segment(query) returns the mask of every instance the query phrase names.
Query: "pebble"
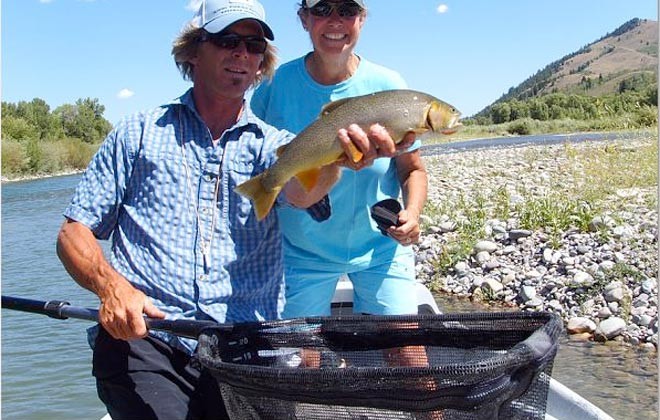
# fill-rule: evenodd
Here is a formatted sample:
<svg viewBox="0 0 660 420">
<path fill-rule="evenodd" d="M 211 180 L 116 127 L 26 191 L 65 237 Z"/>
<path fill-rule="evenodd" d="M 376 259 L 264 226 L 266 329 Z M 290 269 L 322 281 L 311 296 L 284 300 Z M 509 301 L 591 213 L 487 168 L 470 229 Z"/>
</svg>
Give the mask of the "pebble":
<svg viewBox="0 0 660 420">
<path fill-rule="evenodd" d="M 502 220 L 492 219 L 484 220 L 481 236 L 475 240 L 471 256 L 454 264 L 453 269 L 440 276 L 434 264 L 456 237 L 456 231 L 461 224 L 474 221 L 471 214 L 424 214 L 420 243 L 416 246 L 418 280 L 431 286 L 437 291 L 518 306 L 521 310 L 550 311 L 562 316 L 568 333 L 600 341 L 621 341 L 647 349 L 657 349 L 658 337 L 657 280 L 658 265 L 657 256 L 658 236 L 657 187 L 619 189 L 601 203 L 600 211 L 582 230 L 572 227 L 561 233 L 558 245 L 551 228 L 528 230 L 513 208 L 531 198 L 542 199 L 556 186 L 590 181 L 579 177 L 579 171 L 566 170 L 569 163 L 564 145 L 526 146 L 453 151 L 436 156 L 423 156 L 429 178 L 428 202 L 438 204 L 437 208 L 452 208 L 451 203 L 465 202 L 471 194 L 480 194 L 495 202 L 493 191 L 508 190 L 508 203 L 489 203 L 509 207 L 508 217 Z M 602 142 L 571 143 L 572 150 L 588 152 L 589 147 L 604 147 Z M 626 145 L 632 148 L 656 139 L 625 139 Z"/>
</svg>

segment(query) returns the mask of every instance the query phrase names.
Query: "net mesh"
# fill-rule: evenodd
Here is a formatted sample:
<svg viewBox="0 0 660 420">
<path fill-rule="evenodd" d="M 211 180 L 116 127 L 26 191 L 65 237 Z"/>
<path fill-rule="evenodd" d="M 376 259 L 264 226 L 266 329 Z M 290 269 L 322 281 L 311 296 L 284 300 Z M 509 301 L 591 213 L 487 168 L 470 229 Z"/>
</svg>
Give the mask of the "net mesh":
<svg viewBox="0 0 660 420">
<path fill-rule="evenodd" d="M 434 315 L 320 317 L 214 327 L 204 330 L 199 338 L 199 356 L 203 366 L 211 371 L 219 384 L 231 419 L 544 419 L 550 375 L 562 328 L 561 318 L 549 313 L 508 312 Z"/>
</svg>

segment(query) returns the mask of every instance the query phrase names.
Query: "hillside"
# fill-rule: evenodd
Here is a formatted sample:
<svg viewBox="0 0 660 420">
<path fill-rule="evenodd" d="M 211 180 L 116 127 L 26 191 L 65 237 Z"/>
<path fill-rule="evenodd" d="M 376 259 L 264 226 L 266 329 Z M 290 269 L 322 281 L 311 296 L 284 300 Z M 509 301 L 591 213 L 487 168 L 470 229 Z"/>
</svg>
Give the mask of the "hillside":
<svg viewBox="0 0 660 420">
<path fill-rule="evenodd" d="M 618 92 L 623 84 L 647 86 L 657 82 L 658 62 L 658 21 L 633 19 L 600 39 L 550 64 L 517 86 L 512 88 L 499 99 L 476 115 L 481 115 L 495 104 L 514 99 L 521 100 L 554 92 L 573 93 L 596 96 Z"/>
</svg>

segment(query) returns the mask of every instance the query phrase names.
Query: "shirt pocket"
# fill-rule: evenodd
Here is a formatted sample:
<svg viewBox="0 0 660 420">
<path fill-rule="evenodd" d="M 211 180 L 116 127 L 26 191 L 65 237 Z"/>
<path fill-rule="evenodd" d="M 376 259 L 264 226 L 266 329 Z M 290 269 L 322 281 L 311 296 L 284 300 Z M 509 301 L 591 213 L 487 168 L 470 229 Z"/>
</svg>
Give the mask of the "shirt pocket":
<svg viewBox="0 0 660 420">
<path fill-rule="evenodd" d="M 244 233 L 253 236 L 264 235 L 267 230 L 267 225 L 266 220 L 262 221 L 258 221 L 255 214 L 251 200 L 234 191 L 236 187 L 241 184 L 256 176 L 260 173 L 254 163 L 250 162 L 233 163 L 228 169 L 229 181 L 229 226 L 238 241 Z"/>
</svg>

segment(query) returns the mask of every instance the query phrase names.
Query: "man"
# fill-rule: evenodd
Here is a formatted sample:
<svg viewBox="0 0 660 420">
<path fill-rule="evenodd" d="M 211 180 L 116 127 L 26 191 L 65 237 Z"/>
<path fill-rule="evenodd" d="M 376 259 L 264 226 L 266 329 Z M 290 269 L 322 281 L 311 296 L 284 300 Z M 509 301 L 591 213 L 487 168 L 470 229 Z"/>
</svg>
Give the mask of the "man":
<svg viewBox="0 0 660 420">
<path fill-rule="evenodd" d="M 132 115 L 120 121 L 94 156 L 64 214 L 66 219 L 58 235 L 57 252 L 69 274 L 83 287 L 95 293 L 100 299 L 99 325 L 90 330 L 90 343 L 94 349 L 93 370 L 99 395 L 113 419 L 136 418 L 186 419 L 227 418 L 216 383 L 194 358 L 196 341 L 161 332 L 148 332 L 143 317 L 206 320 L 229 323 L 277 318 L 283 306 L 283 278 L 281 236 L 275 211 L 259 223 L 248 200 L 234 192 L 234 187 L 268 168 L 275 160 L 275 149 L 291 140 L 292 134 L 272 128 L 254 116 L 244 100 L 246 89 L 274 72 L 275 60 L 272 31 L 265 21 L 264 8 L 255 0 L 204 0 L 192 21 L 176 39 L 171 52 L 184 78 L 192 81 L 194 86 L 181 97 L 153 110 Z M 323 197 L 340 175 L 338 166 L 325 166 L 319 185 L 305 195 L 295 180 L 285 187 L 277 205 L 308 207 Z M 345 149 L 351 141 L 372 160 L 377 153 L 394 154 L 396 149 L 390 137 L 371 126 L 369 138 L 358 126 L 351 126 L 337 134 Z M 97 241 L 112 238 L 112 251 L 108 262 Z"/>
</svg>

